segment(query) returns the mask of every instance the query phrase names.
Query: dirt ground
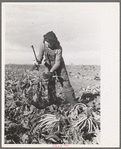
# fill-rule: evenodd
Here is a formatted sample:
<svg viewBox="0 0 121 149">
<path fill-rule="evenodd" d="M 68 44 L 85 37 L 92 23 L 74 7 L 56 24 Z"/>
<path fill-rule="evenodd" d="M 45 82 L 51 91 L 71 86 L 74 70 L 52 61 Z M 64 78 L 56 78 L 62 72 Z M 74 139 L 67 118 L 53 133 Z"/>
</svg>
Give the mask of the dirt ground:
<svg viewBox="0 0 121 149">
<path fill-rule="evenodd" d="M 91 88 L 95 87 L 99 87 L 100 85 L 100 68 L 101 70 L 100 66 L 96 65 L 77 65 L 79 66 L 75 65 L 69 65 L 67 66 L 66 66 L 68 73 L 71 84 L 75 92 L 76 96 L 81 96 L 82 92 L 81 92 L 83 88 L 87 88 L 89 85 Z"/>
</svg>

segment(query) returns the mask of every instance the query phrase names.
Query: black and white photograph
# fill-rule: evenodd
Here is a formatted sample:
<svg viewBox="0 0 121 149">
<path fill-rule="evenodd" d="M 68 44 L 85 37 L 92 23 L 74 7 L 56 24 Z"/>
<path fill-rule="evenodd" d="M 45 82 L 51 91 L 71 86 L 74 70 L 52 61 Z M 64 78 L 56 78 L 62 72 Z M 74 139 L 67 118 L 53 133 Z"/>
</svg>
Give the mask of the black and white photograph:
<svg viewBox="0 0 121 149">
<path fill-rule="evenodd" d="M 2 136 L 2 143 L 3 147 L 74 147 L 101 147 L 117 147 L 119 144 L 119 91 L 117 87 L 118 81 L 118 76 L 119 44 L 119 3 L 87 2 L 15 2 L 3 2 L 2 5 L 2 79 Z"/>
</svg>

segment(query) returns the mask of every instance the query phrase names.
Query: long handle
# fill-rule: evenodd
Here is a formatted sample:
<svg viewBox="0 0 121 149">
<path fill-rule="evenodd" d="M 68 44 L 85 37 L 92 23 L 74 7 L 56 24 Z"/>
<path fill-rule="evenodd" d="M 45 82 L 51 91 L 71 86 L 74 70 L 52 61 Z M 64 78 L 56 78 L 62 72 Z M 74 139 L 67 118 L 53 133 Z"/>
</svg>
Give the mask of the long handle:
<svg viewBox="0 0 121 149">
<path fill-rule="evenodd" d="M 34 48 L 33 44 L 31 47 L 32 47 L 34 54 L 36 61 L 38 61 Z"/>
<path fill-rule="evenodd" d="M 31 47 L 32 47 L 36 61 L 38 62 L 38 61 L 34 48 L 33 44 Z M 32 69 L 32 72 L 36 67 L 39 72 L 39 66 L 38 65 L 34 65 Z"/>
</svg>

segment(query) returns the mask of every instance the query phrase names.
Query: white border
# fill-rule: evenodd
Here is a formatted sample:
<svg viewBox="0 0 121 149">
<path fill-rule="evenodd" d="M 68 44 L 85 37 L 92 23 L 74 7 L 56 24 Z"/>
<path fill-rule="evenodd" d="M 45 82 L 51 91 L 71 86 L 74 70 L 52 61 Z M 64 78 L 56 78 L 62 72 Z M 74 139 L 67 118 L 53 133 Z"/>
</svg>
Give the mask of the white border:
<svg viewBox="0 0 121 149">
<path fill-rule="evenodd" d="M 119 92 L 120 94 L 119 87 L 119 58 L 120 54 L 119 50 L 119 37 L 118 40 L 118 44 L 114 50 L 110 51 L 110 49 L 105 49 L 102 51 L 101 52 L 101 84 L 101 109 L 103 109 L 101 113 L 101 129 L 102 127 L 101 134 L 101 141 L 100 145 L 62 145 L 62 147 L 75 147 L 73 148 L 80 147 L 86 148 L 88 147 L 92 148 L 97 147 L 97 148 L 102 147 L 119 147 L 119 142 L 120 144 L 119 137 L 120 130 L 119 121 L 120 117 L 119 110 L 120 112 L 119 105 Z M 1 137 L 2 141 L 2 147 L 5 147 L 7 148 L 14 147 L 18 148 L 22 147 L 31 148 L 39 147 L 37 148 L 44 147 L 57 147 L 54 145 L 55 146 L 51 145 L 31 144 L 28 145 L 24 144 L 14 145 L 16 144 L 4 144 L 4 93 L 4 74 L 5 70 L 4 65 L 4 58 L 5 52 L 4 54 L 5 48 L 5 30 L 4 17 L 3 13 L 5 10 L 4 11 L 4 6 L 2 3 L 2 133 Z M 113 96 L 113 100 L 110 96 L 110 95 L 113 91 L 113 93 L 116 96 Z M 61 145 L 56 145 L 59 147 L 61 147 Z M 110 77 L 110 73 L 112 77 L 113 76 L 112 78 Z M 111 112 L 111 109 L 113 113 L 109 113 Z M 119 29 L 118 27 L 118 31 L 119 33 Z M 107 96 L 108 94 L 108 98 Z M 108 122 L 107 120 L 108 118 Z"/>
<path fill-rule="evenodd" d="M 5 31 L 5 24 L 4 20 L 5 16 L 4 17 L 5 13 L 4 14 L 5 9 L 3 5 L 2 5 L 1 9 L 2 17 L 2 27 L 1 25 L 2 30 L 2 50 L 1 48 L 2 54 L 2 103 L 1 101 L 2 105 L 1 103 L 2 108 L 1 106 L 2 112 L 1 110 L 2 114 L 2 129 L 1 142 L 3 147 L 4 141 L 4 136 L 3 138 L 4 134 L 4 113 L 5 115 L 4 111 L 5 113 L 4 108 L 4 100 L 5 102 L 4 97 L 4 90 L 5 86 L 4 85 L 5 75 L 4 71 L 5 73 L 5 64 L 4 66 L 5 62 L 5 33 L 3 31 Z"/>
</svg>

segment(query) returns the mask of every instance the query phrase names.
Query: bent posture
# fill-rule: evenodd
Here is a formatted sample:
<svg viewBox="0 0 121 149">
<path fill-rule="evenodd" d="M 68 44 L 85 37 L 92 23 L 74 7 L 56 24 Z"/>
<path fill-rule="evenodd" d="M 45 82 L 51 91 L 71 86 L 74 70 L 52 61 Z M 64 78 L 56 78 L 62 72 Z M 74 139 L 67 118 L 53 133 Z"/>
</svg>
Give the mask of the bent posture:
<svg viewBox="0 0 121 149">
<path fill-rule="evenodd" d="M 38 60 L 37 60 L 36 64 L 41 64 L 42 61 L 44 56 L 45 56 L 45 66 L 47 67 L 48 71 L 47 73 L 43 73 L 43 77 L 47 78 L 51 78 L 55 73 L 57 75 L 62 88 L 62 90 L 64 94 L 67 101 L 71 103 L 71 105 L 74 105 L 75 101 L 74 103 L 75 96 L 74 91 L 70 83 L 67 71 L 65 65 L 62 55 L 62 48 L 59 41 L 58 40 L 54 32 L 52 31 L 50 32 L 49 32 L 43 36 L 44 38 L 44 39 L 40 46 L 39 53 L 37 57 Z"/>
</svg>

